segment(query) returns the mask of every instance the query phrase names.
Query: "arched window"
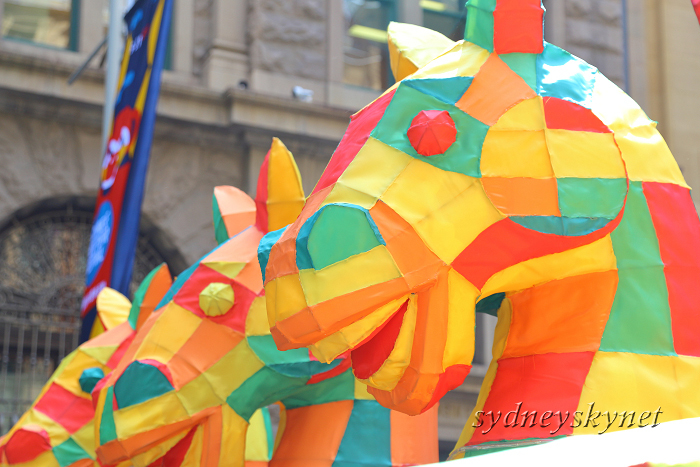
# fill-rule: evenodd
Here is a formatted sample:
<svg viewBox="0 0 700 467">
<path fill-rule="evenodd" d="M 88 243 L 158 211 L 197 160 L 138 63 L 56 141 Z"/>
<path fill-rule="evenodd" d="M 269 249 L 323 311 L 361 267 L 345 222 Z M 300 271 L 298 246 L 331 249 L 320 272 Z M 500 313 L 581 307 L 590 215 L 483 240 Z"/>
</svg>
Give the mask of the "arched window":
<svg viewBox="0 0 700 467">
<path fill-rule="evenodd" d="M 85 285 L 85 267 L 95 199 L 86 197 L 45 200 L 20 210 L 0 225 L 0 433 L 6 433 L 33 401 L 60 361 L 77 346 L 80 327 L 79 309 Z M 132 283 L 132 292 L 151 269 L 166 261 L 176 274 L 185 263 L 176 251 L 169 250 L 159 245 L 157 233 L 154 228 L 144 229 L 144 221 L 139 239 Z"/>
</svg>

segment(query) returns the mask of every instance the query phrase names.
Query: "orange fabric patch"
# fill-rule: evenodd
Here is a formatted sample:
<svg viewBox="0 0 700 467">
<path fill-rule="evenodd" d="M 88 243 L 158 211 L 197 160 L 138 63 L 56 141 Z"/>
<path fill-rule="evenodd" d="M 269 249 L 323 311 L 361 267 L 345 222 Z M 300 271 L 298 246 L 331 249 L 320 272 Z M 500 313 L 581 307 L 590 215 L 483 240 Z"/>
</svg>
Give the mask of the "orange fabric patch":
<svg viewBox="0 0 700 467">
<path fill-rule="evenodd" d="M 334 462 L 354 405 L 353 399 L 291 409 L 286 411 L 286 427 L 279 444 L 274 454 L 274 462 L 279 465 L 305 467 L 331 467 Z M 313 453 L 313 459 L 309 459 L 309 453 Z M 323 426 L 322 431 L 317 428 Z"/>
<path fill-rule="evenodd" d="M 510 296 L 513 312 L 506 348 L 501 358 L 517 357 L 536 354 L 585 352 L 598 350 L 603 332 L 610 313 L 618 283 L 617 269 L 610 271 L 588 274 L 552 281 L 515 294 Z"/>
<path fill-rule="evenodd" d="M 168 363 L 168 367 L 173 377 L 174 385 L 178 390 L 204 372 L 239 344 L 244 336 L 226 327 L 216 324 L 208 320 L 203 320 L 189 339 Z"/>
<path fill-rule="evenodd" d="M 528 86 L 525 81 L 508 67 L 496 54 L 492 54 L 487 60 L 476 75 L 471 85 L 465 93 L 456 104 L 456 106 L 478 120 L 488 125 L 494 125 L 507 110 L 523 100 L 536 97 L 534 90 Z"/>
<path fill-rule="evenodd" d="M 540 179 L 530 178 L 521 178 L 485 177 L 480 180 L 487 195 L 496 208 L 505 215 L 522 216 L 561 216 L 558 204 L 558 195 L 557 182 L 555 178 Z"/>
<path fill-rule="evenodd" d="M 437 463 L 439 459 L 438 444 L 438 403 L 421 415 L 411 416 L 394 410 L 390 411 L 391 433 L 391 447 L 392 465 L 399 466 L 420 464 L 418 465 Z M 419 443 L 414 442 L 421 439 Z"/>
</svg>

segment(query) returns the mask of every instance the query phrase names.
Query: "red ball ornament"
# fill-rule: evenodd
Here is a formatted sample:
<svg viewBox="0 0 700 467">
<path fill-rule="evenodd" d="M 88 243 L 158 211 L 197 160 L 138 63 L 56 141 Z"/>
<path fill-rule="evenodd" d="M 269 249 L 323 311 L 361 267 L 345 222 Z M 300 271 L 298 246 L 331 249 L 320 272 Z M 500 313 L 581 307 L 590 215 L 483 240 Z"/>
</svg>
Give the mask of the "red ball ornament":
<svg viewBox="0 0 700 467">
<path fill-rule="evenodd" d="M 456 140 L 456 136 L 457 132 L 455 124 L 448 112 L 443 110 L 423 110 L 413 119 L 407 133 L 407 135 L 411 144 L 418 154 L 428 157 L 445 153 Z"/>
</svg>

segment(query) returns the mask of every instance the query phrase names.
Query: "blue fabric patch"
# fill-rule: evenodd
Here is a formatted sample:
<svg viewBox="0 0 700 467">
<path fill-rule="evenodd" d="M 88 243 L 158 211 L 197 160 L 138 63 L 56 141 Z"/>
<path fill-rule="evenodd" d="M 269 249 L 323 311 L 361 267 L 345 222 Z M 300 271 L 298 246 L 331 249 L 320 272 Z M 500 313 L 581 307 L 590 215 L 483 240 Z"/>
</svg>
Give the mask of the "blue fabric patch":
<svg viewBox="0 0 700 467">
<path fill-rule="evenodd" d="M 98 367 L 92 367 L 84 370 L 79 378 L 79 383 L 81 388 L 83 392 L 90 394 L 98 382 L 105 376 L 103 370 Z"/>
<path fill-rule="evenodd" d="M 391 427 L 390 410 L 383 407 L 377 402 L 372 400 L 355 400 L 351 414 L 335 460 L 331 467 L 392 466 L 391 449 Z M 373 427 L 372 431 L 366 428 Z M 362 445 L 362 449 L 356 448 Z"/>
<path fill-rule="evenodd" d="M 452 77 L 454 78 L 434 79 L 413 79 L 403 80 L 402 83 L 423 93 L 429 95 L 446 103 L 454 105 L 465 93 L 473 81 L 473 77 Z"/>
<path fill-rule="evenodd" d="M 280 239 L 287 227 L 270 232 L 263 237 L 258 247 L 258 259 L 262 273 L 263 283 L 265 282 L 265 272 L 269 260 L 270 252 L 274 244 Z"/>
<path fill-rule="evenodd" d="M 560 48 L 545 42 L 544 52 L 537 57 L 537 93 L 541 96 L 555 97 L 579 104 L 590 110 L 592 103 L 592 96 L 596 75 L 599 70 Z"/>
</svg>

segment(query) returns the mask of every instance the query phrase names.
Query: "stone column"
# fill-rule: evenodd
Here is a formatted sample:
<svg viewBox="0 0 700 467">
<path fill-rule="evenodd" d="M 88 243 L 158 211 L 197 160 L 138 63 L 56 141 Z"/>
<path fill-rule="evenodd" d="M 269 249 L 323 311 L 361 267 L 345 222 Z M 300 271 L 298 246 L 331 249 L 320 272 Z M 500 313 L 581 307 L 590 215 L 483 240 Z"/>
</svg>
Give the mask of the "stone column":
<svg viewBox="0 0 700 467">
<path fill-rule="evenodd" d="M 81 0 L 80 4 L 79 25 L 79 34 L 77 51 L 82 54 L 88 54 L 96 47 L 105 36 L 106 32 L 104 20 L 103 2 L 99 2 L 94 0 Z M 0 15 L 3 7 L 0 3 Z"/>
<path fill-rule="evenodd" d="M 248 12 L 246 0 L 212 0 L 210 14 L 211 40 L 203 68 L 203 77 L 205 85 L 214 90 L 220 91 L 237 86 L 240 81 L 249 80 L 249 69 L 248 50 L 246 42 Z"/>
<path fill-rule="evenodd" d="M 174 5 L 173 12 L 172 29 L 173 71 L 189 77 L 193 71 L 193 48 L 194 38 L 193 34 L 194 24 L 194 0 L 178 0 Z"/>
</svg>

